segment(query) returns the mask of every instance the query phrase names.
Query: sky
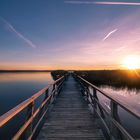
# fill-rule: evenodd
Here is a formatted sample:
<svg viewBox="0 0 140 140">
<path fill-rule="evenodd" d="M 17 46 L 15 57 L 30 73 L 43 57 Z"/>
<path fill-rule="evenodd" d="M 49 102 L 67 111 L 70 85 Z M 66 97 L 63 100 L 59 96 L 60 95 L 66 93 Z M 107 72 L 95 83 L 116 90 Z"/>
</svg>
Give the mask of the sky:
<svg viewBox="0 0 140 140">
<path fill-rule="evenodd" d="M 0 69 L 5 69 L 12 70 L 17 69 L 21 70 L 28 69 L 33 70 L 33 69 L 37 70 L 68 69 L 74 69 L 78 70 L 85 69 L 119 69 L 123 68 L 122 62 L 127 56 L 134 55 L 140 56 L 140 0 L 107 0 L 109 1 L 101 0 L 37 0 L 0 0 Z"/>
</svg>

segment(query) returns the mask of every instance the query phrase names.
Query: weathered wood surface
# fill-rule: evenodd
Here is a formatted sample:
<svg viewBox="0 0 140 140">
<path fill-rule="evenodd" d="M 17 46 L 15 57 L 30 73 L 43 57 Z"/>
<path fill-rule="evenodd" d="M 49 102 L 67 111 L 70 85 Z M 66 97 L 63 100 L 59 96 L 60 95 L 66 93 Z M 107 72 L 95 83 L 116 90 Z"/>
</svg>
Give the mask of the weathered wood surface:
<svg viewBox="0 0 140 140">
<path fill-rule="evenodd" d="M 88 105 L 82 96 L 81 92 L 80 91 L 80 87 L 72 76 L 69 76 L 68 80 L 66 81 L 62 90 L 60 94 L 54 104 L 49 114 L 46 118 L 44 126 L 43 126 L 37 139 L 40 140 L 103 140 L 104 138 L 101 130 L 98 123 L 98 119 L 93 117 L 93 116 L 90 112 Z"/>
</svg>

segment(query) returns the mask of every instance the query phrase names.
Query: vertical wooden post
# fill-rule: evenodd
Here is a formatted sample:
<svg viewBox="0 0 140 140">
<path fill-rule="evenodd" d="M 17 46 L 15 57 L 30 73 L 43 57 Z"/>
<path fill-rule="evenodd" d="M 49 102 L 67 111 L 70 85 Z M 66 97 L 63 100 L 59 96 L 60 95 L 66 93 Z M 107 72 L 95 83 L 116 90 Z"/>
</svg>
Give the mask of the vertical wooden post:
<svg viewBox="0 0 140 140">
<path fill-rule="evenodd" d="M 116 120 L 117 120 L 118 112 L 118 108 L 117 104 L 113 101 L 111 99 L 111 116 Z"/>
<path fill-rule="evenodd" d="M 94 110 L 93 108 L 94 114 L 94 118 L 96 115 L 97 105 L 96 101 L 97 97 L 97 92 L 95 88 L 93 88 L 93 102 Z"/>
<path fill-rule="evenodd" d="M 55 84 L 53 84 L 53 90 L 55 90 Z"/>
<path fill-rule="evenodd" d="M 87 103 L 89 103 L 88 96 L 89 96 L 88 93 L 89 95 L 88 90 L 87 86 L 85 86 L 85 91 L 86 99 Z"/>
<path fill-rule="evenodd" d="M 87 89 L 86 85 L 83 84 L 84 91 L 84 95 L 87 99 L 88 93 L 87 94 Z"/>
<path fill-rule="evenodd" d="M 26 120 L 26 121 L 31 118 L 34 112 L 34 100 L 28 107 L 27 111 Z M 28 127 L 28 129 L 26 135 L 28 137 L 32 134 L 33 128 L 33 123 L 32 121 Z"/>
<path fill-rule="evenodd" d="M 49 96 L 49 90 L 48 88 L 45 92 L 45 96 L 44 100 L 46 100 Z"/>
<path fill-rule="evenodd" d="M 114 102 L 114 101 L 111 100 L 110 102 L 111 112 L 111 118 L 115 119 L 116 114 L 117 110 L 117 106 Z M 114 125 L 111 121 L 111 125 L 110 136 L 110 140 L 113 140 L 115 138 L 113 137 L 115 132 L 114 131 Z"/>
<path fill-rule="evenodd" d="M 53 91 L 55 91 L 55 89 L 56 84 L 53 84 Z M 53 99 L 55 95 L 55 92 L 53 94 Z"/>
<path fill-rule="evenodd" d="M 53 100 L 55 101 L 56 100 L 57 92 L 57 84 L 54 85 L 54 90 L 55 92 L 53 94 Z"/>
<path fill-rule="evenodd" d="M 45 92 L 45 96 L 44 101 L 49 97 L 49 90 L 48 88 Z M 49 100 L 44 107 L 44 109 L 46 109 L 48 104 L 51 102 Z"/>
<path fill-rule="evenodd" d="M 57 96 L 59 87 L 58 86 L 56 83 L 55 88 L 55 96 Z M 61 85 L 60 84 L 60 86 L 61 86 Z"/>
<path fill-rule="evenodd" d="M 118 113 L 118 106 L 116 102 L 115 104 L 115 102 L 111 100 L 111 117 L 119 123 L 120 121 Z M 114 135 L 118 140 L 121 140 L 122 139 L 122 135 L 120 131 L 115 127 L 113 123 L 111 125 L 111 138 L 112 140 Z"/>
<path fill-rule="evenodd" d="M 50 101 L 51 104 L 54 100 L 55 94 L 54 90 L 55 92 L 55 84 L 53 84 L 52 95 Z"/>
<path fill-rule="evenodd" d="M 45 93 L 45 99 L 47 99 L 49 95 L 48 96 L 49 92 L 49 89 L 47 89 Z"/>
</svg>

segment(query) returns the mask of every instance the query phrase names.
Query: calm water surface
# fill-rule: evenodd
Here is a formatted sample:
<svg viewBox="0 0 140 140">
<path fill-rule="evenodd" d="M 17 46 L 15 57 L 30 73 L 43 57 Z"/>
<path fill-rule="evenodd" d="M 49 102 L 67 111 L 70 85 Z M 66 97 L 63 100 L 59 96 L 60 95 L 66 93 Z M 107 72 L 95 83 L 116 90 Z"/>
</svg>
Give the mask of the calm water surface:
<svg viewBox="0 0 140 140">
<path fill-rule="evenodd" d="M 51 76 L 50 72 L 27 72 L 29 73 L 25 72 L 27 73 L 0 73 L 0 109 L 0 115 L 1 115 L 6 112 L 10 109 L 14 107 L 16 105 L 20 103 L 43 88 L 49 84 L 53 82 L 53 80 Z"/>
<path fill-rule="evenodd" d="M 116 88 L 109 86 L 101 86 L 100 88 L 104 91 L 111 95 L 112 96 L 118 99 L 123 103 L 129 106 L 133 109 L 138 111 L 139 113 L 140 111 L 140 90 L 136 89 L 120 88 Z M 124 109 L 120 108 L 119 109 L 119 114 L 120 120 L 122 124 L 130 134 L 132 134 L 134 137 L 139 138 L 140 138 L 140 120 L 139 120 L 131 115 L 132 114 L 127 113 Z M 105 97 L 100 94 L 98 94 L 99 97 L 101 101 L 108 110 L 110 110 L 110 101 Z"/>
</svg>

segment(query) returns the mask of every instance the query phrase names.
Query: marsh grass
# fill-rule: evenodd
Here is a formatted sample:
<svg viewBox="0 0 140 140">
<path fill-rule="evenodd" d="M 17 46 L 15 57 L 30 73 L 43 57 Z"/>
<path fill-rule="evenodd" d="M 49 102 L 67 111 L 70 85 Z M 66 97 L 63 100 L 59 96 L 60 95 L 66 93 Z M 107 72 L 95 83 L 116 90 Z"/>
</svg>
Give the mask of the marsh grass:
<svg viewBox="0 0 140 140">
<path fill-rule="evenodd" d="M 63 70 L 54 70 L 56 71 L 52 71 L 51 73 L 53 80 L 57 80 L 58 79 L 67 73 L 67 71 Z"/>
<path fill-rule="evenodd" d="M 117 87 L 123 87 L 132 88 L 136 88 L 140 89 L 140 70 L 95 70 L 91 71 L 76 71 L 77 74 L 84 78 L 88 81 L 97 86 L 103 85 L 107 85 Z"/>
</svg>

